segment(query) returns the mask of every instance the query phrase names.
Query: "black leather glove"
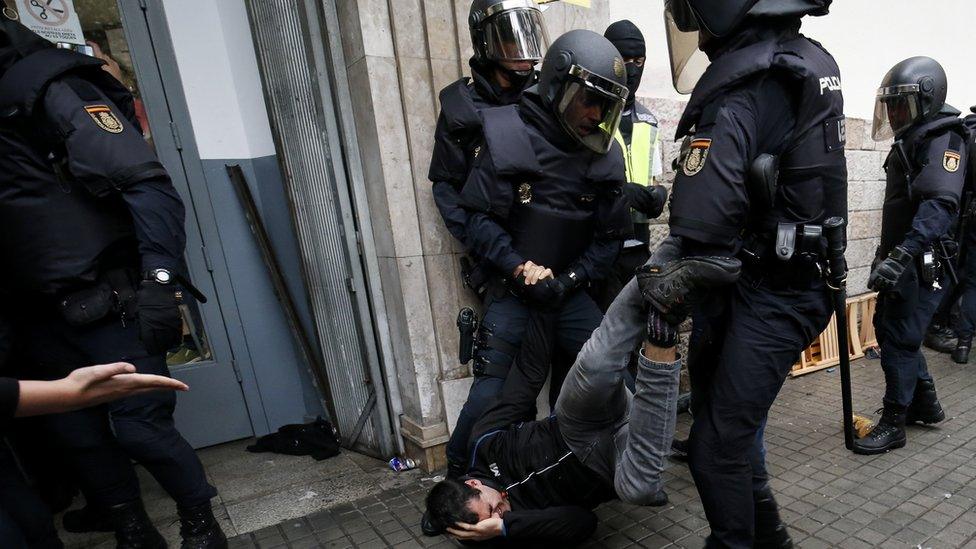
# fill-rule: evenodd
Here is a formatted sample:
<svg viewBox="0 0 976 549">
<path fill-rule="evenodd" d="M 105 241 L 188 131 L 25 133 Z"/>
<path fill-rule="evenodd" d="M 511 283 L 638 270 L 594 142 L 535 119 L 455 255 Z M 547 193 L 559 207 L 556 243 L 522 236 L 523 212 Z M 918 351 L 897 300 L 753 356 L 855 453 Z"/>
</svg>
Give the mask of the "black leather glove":
<svg viewBox="0 0 976 549">
<path fill-rule="evenodd" d="M 558 277 L 538 281 L 535 285 L 526 285 L 524 276 L 520 275 L 515 279 L 514 284 L 517 293 L 526 300 L 544 309 L 550 309 L 558 307 L 564 299 L 579 283 L 567 274 L 563 274 Z"/>
<path fill-rule="evenodd" d="M 669 348 L 673 347 L 677 344 L 678 336 L 678 328 L 680 324 L 674 324 L 654 307 L 649 307 L 647 321 L 647 341 L 653 345 L 663 348 Z"/>
<path fill-rule="evenodd" d="M 623 190 L 630 206 L 634 209 L 650 218 L 657 218 L 663 211 L 668 195 L 666 188 L 660 185 L 652 186 L 646 186 L 631 182 L 623 185 Z"/>
<path fill-rule="evenodd" d="M 877 291 L 885 291 L 894 287 L 906 269 L 911 265 L 913 258 L 911 254 L 902 246 L 897 246 L 891 250 L 886 258 L 882 260 L 874 266 L 868 280 L 868 288 Z"/>
<path fill-rule="evenodd" d="M 145 347 L 150 354 L 154 355 L 163 353 L 179 344 L 182 340 L 182 318 L 180 313 L 179 306 L 182 302 L 182 290 L 178 285 L 170 284 L 161 284 L 154 281 L 144 280 L 140 284 L 137 296 L 138 314 L 140 337 Z"/>
</svg>

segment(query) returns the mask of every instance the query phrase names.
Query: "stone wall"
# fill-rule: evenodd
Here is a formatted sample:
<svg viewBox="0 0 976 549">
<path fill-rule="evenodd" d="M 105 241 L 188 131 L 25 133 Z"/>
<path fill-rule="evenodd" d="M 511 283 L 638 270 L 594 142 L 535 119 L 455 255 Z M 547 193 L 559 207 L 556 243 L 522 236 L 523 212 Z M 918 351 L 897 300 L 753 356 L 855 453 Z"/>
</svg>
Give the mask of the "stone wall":
<svg viewBox="0 0 976 549">
<path fill-rule="evenodd" d="M 471 54 L 467 17 L 470 0 L 337 0 L 341 36 L 355 115 L 385 302 L 373 307 L 385 310 L 395 356 L 383 358 L 385 368 L 395 370 L 401 399 L 403 408 L 400 423 L 409 454 L 429 468 L 438 466 L 444 453 L 434 450 L 448 439 L 448 420 L 452 425 L 470 384 L 469 367 L 458 365 L 456 317 L 459 307 L 472 304 L 470 292 L 460 286 L 458 269 L 459 245 L 447 232 L 432 200 L 430 182 L 426 179 L 438 109 L 437 91 L 468 72 L 467 61 Z M 551 39 L 574 28 L 588 28 L 602 33 L 609 21 L 609 0 L 594 0 L 590 9 L 559 3 L 547 7 L 544 17 Z"/>
</svg>

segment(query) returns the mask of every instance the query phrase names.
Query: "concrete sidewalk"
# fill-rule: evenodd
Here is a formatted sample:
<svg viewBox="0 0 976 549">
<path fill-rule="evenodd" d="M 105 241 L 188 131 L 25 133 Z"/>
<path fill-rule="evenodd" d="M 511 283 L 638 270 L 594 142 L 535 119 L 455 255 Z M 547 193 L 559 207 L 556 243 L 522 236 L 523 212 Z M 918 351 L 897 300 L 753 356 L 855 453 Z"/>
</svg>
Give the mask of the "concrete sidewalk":
<svg viewBox="0 0 976 549">
<path fill-rule="evenodd" d="M 909 446 L 885 455 L 871 457 L 857 456 L 844 449 L 840 423 L 839 372 L 823 371 L 788 380 L 770 416 L 767 429 L 768 461 L 781 511 L 798 547 L 938 547 L 976 547 L 976 365 L 960 366 L 951 363 L 945 355 L 929 354 L 929 364 L 948 418 L 937 427 L 909 427 Z M 417 525 L 430 480 L 409 483 L 232 539 L 232 547 L 450 547 L 456 544 L 445 538 L 424 538 Z M 709 530 L 688 469 L 675 462 L 667 472 L 670 505 L 660 508 L 641 508 L 613 502 L 596 509 L 601 521 L 589 547 L 701 547 Z M 884 384 L 878 360 L 860 360 L 853 364 L 855 411 L 870 416 L 879 407 Z M 679 432 L 686 435 L 690 422 L 686 414 L 679 419 Z"/>
</svg>

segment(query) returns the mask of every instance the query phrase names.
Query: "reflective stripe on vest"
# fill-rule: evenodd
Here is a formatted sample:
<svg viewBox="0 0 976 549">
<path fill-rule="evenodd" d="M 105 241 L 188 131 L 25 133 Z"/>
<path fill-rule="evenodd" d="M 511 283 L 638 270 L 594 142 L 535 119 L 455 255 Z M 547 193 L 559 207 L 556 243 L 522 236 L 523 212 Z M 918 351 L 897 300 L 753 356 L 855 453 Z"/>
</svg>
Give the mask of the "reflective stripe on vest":
<svg viewBox="0 0 976 549">
<path fill-rule="evenodd" d="M 649 185 L 653 178 L 651 171 L 653 167 L 653 157 L 658 147 L 658 128 L 652 124 L 646 122 L 634 121 L 630 145 L 628 146 L 619 130 L 615 132 L 615 137 L 623 150 L 626 168 L 626 176 L 628 181 L 640 184 L 645 186 Z"/>
</svg>

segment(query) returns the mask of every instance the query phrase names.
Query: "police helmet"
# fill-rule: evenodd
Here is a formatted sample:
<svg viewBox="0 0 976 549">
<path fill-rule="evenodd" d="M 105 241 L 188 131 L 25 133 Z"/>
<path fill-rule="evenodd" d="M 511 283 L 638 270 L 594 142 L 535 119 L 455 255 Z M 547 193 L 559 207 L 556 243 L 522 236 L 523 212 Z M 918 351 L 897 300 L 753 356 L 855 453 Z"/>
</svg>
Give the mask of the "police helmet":
<svg viewBox="0 0 976 549">
<path fill-rule="evenodd" d="M 39 36 L 20 23 L 17 12 L 1 3 L 0 18 L 0 77 L 16 62 L 39 50 L 55 47 L 52 43 Z"/>
<path fill-rule="evenodd" d="M 695 85 L 710 63 L 707 57 L 699 49 L 700 32 L 719 39 L 728 36 L 738 29 L 746 19 L 751 18 L 819 16 L 827 14 L 832 0 L 665 0 L 665 25 L 670 57 L 674 87 L 680 93 L 691 93 Z"/>
<path fill-rule="evenodd" d="M 551 109 L 566 132 L 584 146 L 598 153 L 606 153 L 610 147 L 628 94 L 625 65 L 619 52 L 611 42 L 597 33 L 587 30 L 572 30 L 557 38 L 551 45 L 544 59 L 538 86 L 538 91 L 544 104 Z"/>
<path fill-rule="evenodd" d="M 922 56 L 907 58 L 893 66 L 884 77 L 877 92 L 872 132 L 873 140 L 880 141 L 891 138 L 901 133 L 918 121 L 926 119 L 939 112 L 944 106 L 947 94 L 947 78 L 943 67 L 934 59 Z"/>
<path fill-rule="evenodd" d="M 468 21 L 475 61 L 482 64 L 504 61 L 531 61 L 534 65 L 541 60 L 548 43 L 548 37 L 542 19 L 542 13 L 533 0 L 474 0 L 470 7 Z"/>
</svg>

